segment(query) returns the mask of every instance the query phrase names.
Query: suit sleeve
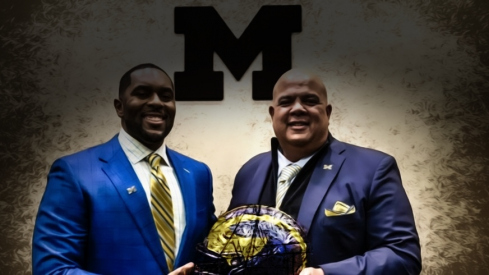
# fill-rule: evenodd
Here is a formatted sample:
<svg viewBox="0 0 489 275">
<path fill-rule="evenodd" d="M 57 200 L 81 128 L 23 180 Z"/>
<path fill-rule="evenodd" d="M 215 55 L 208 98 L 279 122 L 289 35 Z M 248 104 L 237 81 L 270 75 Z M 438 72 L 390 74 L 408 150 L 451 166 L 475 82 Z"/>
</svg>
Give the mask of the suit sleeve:
<svg viewBox="0 0 489 275">
<path fill-rule="evenodd" d="M 399 171 L 395 159 L 387 155 L 379 164 L 367 192 L 367 198 L 365 204 L 366 230 L 365 234 L 366 244 L 366 251 L 363 255 L 359 255 L 337 262 L 320 265 L 326 275 L 345 274 L 400 274 L 419 274 L 421 270 L 421 261 L 419 241 L 410 204 L 402 185 Z"/>
<path fill-rule="evenodd" d="M 55 162 L 51 168 L 48 178 L 47 186 L 38 211 L 34 232 L 32 246 L 32 256 L 33 274 L 47 275 L 52 274 L 94 274 L 81 269 L 85 260 L 85 249 L 87 241 L 88 221 L 88 208 L 85 206 L 86 202 L 81 189 L 73 175 L 71 168 L 64 160 L 60 159 Z"/>
<path fill-rule="evenodd" d="M 227 211 L 231 210 L 236 207 L 239 206 L 243 205 L 243 202 L 240 201 L 240 199 L 243 195 L 241 194 L 246 194 L 242 188 L 246 186 L 242 184 L 243 173 L 244 174 L 247 172 L 243 172 L 244 168 L 242 166 L 238 172 L 235 178 L 235 179 L 232 190 L 232 196 Z"/>
<path fill-rule="evenodd" d="M 237 207 L 249 204 L 253 204 L 258 202 L 259 198 L 250 198 L 255 201 L 250 201 L 248 195 L 250 192 L 250 188 L 255 188 L 250 181 L 251 177 L 256 174 L 259 169 L 265 165 L 267 170 L 270 164 L 267 161 L 267 165 L 263 160 L 264 153 L 256 156 L 251 159 L 241 167 L 235 177 L 235 178 L 232 190 L 232 196 L 227 211 L 228 211 Z"/>
<path fill-rule="evenodd" d="M 210 199 L 208 201 L 208 209 L 212 209 L 208 212 L 208 223 L 209 227 L 207 230 L 206 235 L 210 230 L 211 228 L 217 220 L 217 218 L 215 214 L 215 208 L 213 198 L 213 185 L 212 174 L 208 166 L 206 164 L 206 169 L 208 178 L 209 194 Z"/>
</svg>

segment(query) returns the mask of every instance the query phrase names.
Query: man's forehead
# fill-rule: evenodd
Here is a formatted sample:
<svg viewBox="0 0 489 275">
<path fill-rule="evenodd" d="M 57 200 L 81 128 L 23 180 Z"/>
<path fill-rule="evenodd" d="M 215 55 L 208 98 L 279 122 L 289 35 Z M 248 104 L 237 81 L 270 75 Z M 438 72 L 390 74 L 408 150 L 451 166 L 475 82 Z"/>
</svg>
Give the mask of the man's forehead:
<svg viewBox="0 0 489 275">
<path fill-rule="evenodd" d="M 277 84 L 274 90 L 273 95 L 274 98 L 280 97 L 286 94 L 296 93 L 311 94 L 316 94 L 322 96 L 326 96 L 325 90 L 323 85 L 319 82 L 311 80 L 306 81 L 305 80 L 301 81 L 285 81 Z"/>
<path fill-rule="evenodd" d="M 154 84 L 168 86 L 173 89 L 173 84 L 169 76 L 164 72 L 158 69 L 154 68 L 144 68 L 135 71 L 131 73 L 131 86 L 137 86 L 147 84 Z"/>
<path fill-rule="evenodd" d="M 135 79 L 144 78 L 168 78 L 169 80 L 169 77 L 162 71 L 156 68 L 148 67 L 149 68 L 144 68 L 136 70 L 131 73 L 131 78 Z"/>
<path fill-rule="evenodd" d="M 280 81 L 277 86 L 278 89 L 276 90 L 284 90 L 290 88 L 299 88 L 303 87 L 310 88 L 314 86 L 314 84 L 312 81 L 308 80 L 287 80 L 283 81 Z"/>
</svg>

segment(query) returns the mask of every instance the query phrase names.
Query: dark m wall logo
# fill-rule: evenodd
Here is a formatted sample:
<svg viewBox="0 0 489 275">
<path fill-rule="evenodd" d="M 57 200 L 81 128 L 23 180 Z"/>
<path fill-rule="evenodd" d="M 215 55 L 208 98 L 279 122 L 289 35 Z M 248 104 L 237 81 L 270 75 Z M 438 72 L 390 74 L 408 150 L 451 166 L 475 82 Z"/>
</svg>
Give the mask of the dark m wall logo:
<svg viewBox="0 0 489 275">
<path fill-rule="evenodd" d="M 174 78 L 177 101 L 216 101 L 223 100 L 224 94 L 223 71 L 213 71 L 213 52 L 217 54 L 232 74 L 236 80 L 240 80 L 260 52 L 262 53 L 262 71 L 252 71 L 252 100 L 272 100 L 272 92 L 274 84 L 283 73 L 291 68 L 291 37 L 293 32 L 301 32 L 301 5 L 289 5 L 285 6 L 262 6 L 240 37 L 236 38 L 224 21 L 213 7 L 175 7 L 175 33 L 185 35 L 185 51 L 184 72 L 175 72 Z"/>
</svg>

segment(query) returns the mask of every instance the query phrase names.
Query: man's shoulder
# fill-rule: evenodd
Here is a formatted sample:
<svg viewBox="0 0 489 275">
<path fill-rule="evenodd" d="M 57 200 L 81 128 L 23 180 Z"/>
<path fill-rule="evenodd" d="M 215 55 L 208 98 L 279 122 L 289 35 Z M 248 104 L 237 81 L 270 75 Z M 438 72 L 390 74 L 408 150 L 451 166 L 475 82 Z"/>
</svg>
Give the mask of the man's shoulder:
<svg viewBox="0 0 489 275">
<path fill-rule="evenodd" d="M 243 166 L 243 167 L 248 166 L 258 166 L 263 164 L 264 163 L 271 162 L 271 151 L 267 151 L 256 155 L 250 158 Z"/>
<path fill-rule="evenodd" d="M 117 139 L 117 135 L 108 141 L 100 144 L 89 147 L 71 154 L 65 155 L 57 160 L 63 160 L 68 162 L 77 161 L 83 159 L 98 158 L 108 152 L 112 152 L 120 148 L 120 144 L 119 144 Z"/>
<path fill-rule="evenodd" d="M 174 150 L 167 147 L 167 154 L 170 159 L 170 160 L 174 161 L 176 160 L 182 162 L 189 162 L 193 164 L 200 165 L 208 166 L 203 162 L 201 161 L 184 154 Z"/>
<path fill-rule="evenodd" d="M 267 169 L 267 167 L 270 167 L 272 162 L 271 151 L 261 153 L 252 157 L 245 163 L 241 166 L 235 178 L 235 185 L 238 184 L 238 185 L 244 180 L 253 175 L 258 171 L 263 169 Z"/>
<path fill-rule="evenodd" d="M 381 151 L 377 149 L 366 147 L 337 140 L 335 140 L 331 145 L 331 149 L 343 152 L 344 151 L 346 155 L 353 156 L 360 158 L 362 157 L 378 159 L 393 158 L 393 156 L 385 152 Z"/>
</svg>

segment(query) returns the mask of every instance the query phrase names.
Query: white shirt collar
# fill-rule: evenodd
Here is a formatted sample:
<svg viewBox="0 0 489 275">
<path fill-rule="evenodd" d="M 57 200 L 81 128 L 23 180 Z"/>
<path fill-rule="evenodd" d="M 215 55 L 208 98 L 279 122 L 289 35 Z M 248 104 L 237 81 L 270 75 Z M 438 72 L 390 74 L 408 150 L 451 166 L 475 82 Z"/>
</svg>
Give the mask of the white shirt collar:
<svg viewBox="0 0 489 275">
<path fill-rule="evenodd" d="M 137 140 L 131 136 L 122 128 L 119 133 L 118 138 L 122 148 L 129 160 L 133 165 L 145 159 L 149 154 L 153 153 L 153 151 L 145 146 Z M 166 144 L 164 140 L 162 146 L 155 150 L 154 152 L 161 156 L 167 165 L 171 167 L 168 157 L 166 153 Z"/>
<path fill-rule="evenodd" d="M 303 158 L 296 162 L 293 162 L 289 160 L 282 154 L 280 150 L 277 150 L 278 156 L 278 172 L 277 176 L 279 176 L 283 168 L 284 168 L 288 165 L 293 163 L 299 165 L 302 169 L 306 163 L 316 154 L 316 152 L 307 157 Z"/>
</svg>

